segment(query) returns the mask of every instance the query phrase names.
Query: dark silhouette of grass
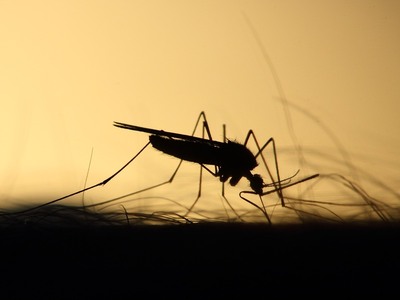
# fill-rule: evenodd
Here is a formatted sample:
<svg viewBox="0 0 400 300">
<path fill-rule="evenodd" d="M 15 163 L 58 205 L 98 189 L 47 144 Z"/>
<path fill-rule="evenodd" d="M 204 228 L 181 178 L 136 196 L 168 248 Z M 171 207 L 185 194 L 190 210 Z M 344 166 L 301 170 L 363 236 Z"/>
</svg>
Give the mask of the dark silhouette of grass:
<svg viewBox="0 0 400 300">
<path fill-rule="evenodd" d="M 346 226 L 357 224 L 398 223 L 400 219 L 399 207 L 397 203 L 398 195 L 393 191 L 394 200 L 390 204 L 370 196 L 368 192 L 354 182 L 339 174 L 320 174 L 320 176 L 308 185 L 310 190 L 322 182 L 336 184 L 338 188 L 342 188 L 343 199 L 325 200 L 317 195 L 313 198 L 294 197 L 289 194 L 285 194 L 285 208 L 277 200 L 273 205 L 269 198 L 265 197 L 263 207 L 248 205 L 247 209 L 235 211 L 235 216 L 229 216 L 227 211 L 217 212 L 210 208 L 211 213 L 194 210 L 187 216 L 188 207 L 168 198 L 139 196 L 140 191 L 132 193 L 94 204 L 77 206 L 63 204 L 64 200 L 80 193 L 73 193 L 51 201 L 34 206 L 15 208 L 13 210 L 0 212 L 0 227 L 24 226 L 29 225 L 33 226 L 69 228 L 78 227 L 101 227 L 122 226 L 129 227 L 143 225 L 170 225 L 200 223 L 235 223 L 262 223 L 269 224 L 270 220 L 265 218 L 263 209 L 270 215 L 273 225 L 284 223 L 293 224 L 309 224 L 325 223 L 340 224 Z M 167 210 L 151 205 L 151 198 L 161 198 L 167 202 L 170 207 L 164 206 Z M 145 200 L 150 205 L 139 209 L 130 208 L 130 203 L 138 200 Z M 131 198 L 134 194 L 137 198 Z"/>
</svg>

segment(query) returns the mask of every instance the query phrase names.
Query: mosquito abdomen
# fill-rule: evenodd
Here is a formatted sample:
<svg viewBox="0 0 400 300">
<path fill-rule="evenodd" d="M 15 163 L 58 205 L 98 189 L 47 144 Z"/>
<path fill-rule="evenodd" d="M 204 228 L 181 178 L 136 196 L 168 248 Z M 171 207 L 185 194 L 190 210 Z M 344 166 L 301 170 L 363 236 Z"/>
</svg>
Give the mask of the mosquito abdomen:
<svg viewBox="0 0 400 300">
<path fill-rule="evenodd" d="M 251 170 L 257 166 L 257 163 L 255 158 L 251 151 L 243 145 L 235 142 L 229 141 L 225 143 L 210 141 L 206 140 L 202 141 L 195 141 L 182 139 L 178 139 L 156 135 L 150 135 L 150 141 L 153 147 L 167 154 L 184 160 L 202 164 L 214 165 L 220 167 L 220 171 L 219 175 L 225 178 L 230 177 L 237 177 L 236 184 L 242 176 L 247 176 Z"/>
<path fill-rule="evenodd" d="M 221 149 L 207 142 L 190 141 L 182 139 L 175 139 L 167 137 L 163 137 L 156 135 L 151 135 L 149 138 L 151 143 L 153 147 L 165 153 L 170 155 L 184 160 L 193 162 L 201 164 L 207 164 L 220 166 L 221 162 Z"/>
</svg>

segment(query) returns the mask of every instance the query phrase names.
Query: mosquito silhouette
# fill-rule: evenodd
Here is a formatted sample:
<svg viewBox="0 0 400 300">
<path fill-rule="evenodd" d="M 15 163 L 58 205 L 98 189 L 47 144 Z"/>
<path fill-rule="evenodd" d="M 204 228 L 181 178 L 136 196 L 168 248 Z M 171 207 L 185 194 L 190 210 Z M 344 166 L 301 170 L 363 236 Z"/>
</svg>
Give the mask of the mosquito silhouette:
<svg viewBox="0 0 400 300">
<path fill-rule="evenodd" d="M 242 199 L 261 210 L 270 223 L 270 220 L 261 197 L 276 192 L 281 200 L 281 205 L 285 206 L 282 190 L 283 189 L 316 177 L 318 174 L 313 175 L 292 183 L 291 179 L 299 173 L 281 181 L 279 171 L 275 142 L 272 137 L 260 147 L 255 135 L 250 129 L 243 144 L 230 140 L 225 137 L 225 124 L 223 127 L 223 142 L 213 140 L 206 116 L 202 111 L 197 119 L 192 135 L 188 135 L 142 127 L 119 122 L 114 122 L 114 126 L 120 128 L 148 133 L 150 133 L 149 140 L 145 147 L 150 144 L 156 149 L 164 153 L 175 157 L 181 160 L 178 166 L 169 180 L 165 182 L 149 188 L 157 187 L 163 184 L 172 182 L 183 160 L 199 164 L 201 166 L 200 173 L 198 196 L 187 212 L 186 215 L 191 211 L 201 196 L 202 168 L 214 176 L 219 178 L 223 184 L 229 180 L 230 186 L 236 186 L 243 177 L 249 180 L 251 191 L 243 191 L 239 194 Z M 270 144 L 272 143 L 277 179 L 275 180 L 267 164 L 262 152 Z M 261 175 L 252 173 L 253 169 L 258 166 L 257 158 L 260 157 L 268 173 L 271 182 L 265 184 Z M 245 194 L 255 194 L 259 196 L 263 207 L 261 207 L 243 196 Z M 246 146 L 251 137 L 253 138 L 257 147 L 258 152 L 254 155 Z M 202 137 L 193 136 L 202 119 Z M 239 216 L 224 195 L 224 184 L 222 187 L 222 195 L 232 210 Z M 214 166 L 214 171 L 209 168 L 208 166 Z M 265 188 L 273 188 L 268 190 Z"/>
</svg>

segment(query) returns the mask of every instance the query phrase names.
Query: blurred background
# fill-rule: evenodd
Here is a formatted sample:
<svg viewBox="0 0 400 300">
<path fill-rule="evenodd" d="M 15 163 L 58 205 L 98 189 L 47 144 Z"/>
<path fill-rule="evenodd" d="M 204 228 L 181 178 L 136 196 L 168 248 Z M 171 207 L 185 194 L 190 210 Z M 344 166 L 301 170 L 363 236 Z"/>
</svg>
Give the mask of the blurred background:
<svg viewBox="0 0 400 300">
<path fill-rule="evenodd" d="M 321 205 L 305 205 L 302 210 L 318 215 L 328 213 L 328 219 L 380 218 L 374 209 L 359 208 L 371 200 L 385 208 L 386 218 L 396 218 L 399 200 L 400 158 L 399 115 L 400 77 L 400 4 L 396 1 L 174 1 L 2 1 L 0 5 L 0 209 L 45 203 L 102 181 L 119 169 L 147 143 L 149 134 L 123 130 L 111 125 L 115 121 L 190 135 L 200 111 L 205 111 L 215 140 L 222 140 L 222 124 L 226 124 L 228 138 L 243 142 L 249 129 L 253 129 L 261 145 L 274 136 L 277 147 L 281 178 L 292 176 L 300 169 L 297 179 L 317 173 L 322 175 L 319 179 L 303 183 L 286 191 L 291 198 L 318 201 Z M 63 201 L 62 204 L 91 204 L 124 196 L 169 179 L 179 161 L 149 148 L 128 167 L 105 186 Z M 185 162 L 173 184 L 123 198 L 124 208 L 147 211 L 185 211 L 197 196 L 199 167 Z M 222 198 L 220 182 L 205 172 L 197 217 L 211 217 L 210 212 L 230 210 Z M 249 189 L 245 179 L 236 187 L 226 187 L 227 198 L 238 212 L 254 208 L 239 198 L 238 192 Z M 264 203 L 274 205 L 270 211 L 279 222 L 278 199 L 273 195 L 264 197 Z M 327 202 L 346 205 L 332 213 Z M 265 155 L 273 167 L 272 153 L 268 148 Z M 267 181 L 268 177 L 261 163 L 260 172 Z M 339 177 L 332 173 L 343 176 L 365 192 Z M 248 145 L 255 152 L 254 142 Z"/>
</svg>

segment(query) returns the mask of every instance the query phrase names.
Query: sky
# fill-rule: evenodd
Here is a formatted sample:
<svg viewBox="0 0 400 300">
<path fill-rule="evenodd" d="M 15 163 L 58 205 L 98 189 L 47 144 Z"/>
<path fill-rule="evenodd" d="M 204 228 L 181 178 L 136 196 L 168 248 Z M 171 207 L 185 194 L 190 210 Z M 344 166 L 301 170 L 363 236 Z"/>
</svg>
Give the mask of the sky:
<svg viewBox="0 0 400 300">
<path fill-rule="evenodd" d="M 273 136 L 277 147 L 281 177 L 289 177 L 300 169 L 299 178 L 317 173 L 324 174 L 339 173 L 359 184 L 372 196 L 384 202 L 398 202 L 400 170 L 399 104 L 400 92 L 400 4 L 396 1 L 247 1 L 134 1 L 8 1 L 0 0 L 0 179 L 0 207 L 46 202 L 99 182 L 112 175 L 148 142 L 148 134 L 120 129 L 111 125 L 116 121 L 191 135 L 198 114 L 204 110 L 215 140 L 222 140 L 222 124 L 226 124 L 228 138 L 242 142 L 251 128 L 261 144 Z M 86 201 L 110 199 L 168 179 L 179 161 L 149 148 L 137 160 L 105 186 L 85 195 Z M 181 172 L 182 182 L 159 191 L 154 189 L 151 194 L 176 199 L 187 197 L 186 189 L 191 189 L 196 195 L 198 187 L 198 167 L 185 163 Z M 345 195 L 335 186 L 321 183 L 321 198 L 335 201 Z M 206 181 L 201 192 L 220 189 L 218 181 L 205 173 Z M 237 198 L 238 190 L 230 197 Z M 219 187 L 211 186 L 215 180 Z M 149 204 L 142 199 L 140 205 Z"/>
</svg>

